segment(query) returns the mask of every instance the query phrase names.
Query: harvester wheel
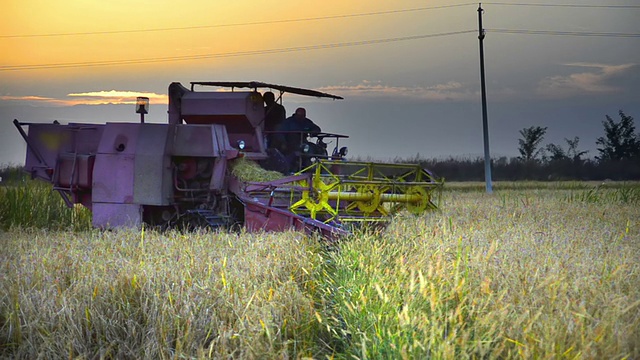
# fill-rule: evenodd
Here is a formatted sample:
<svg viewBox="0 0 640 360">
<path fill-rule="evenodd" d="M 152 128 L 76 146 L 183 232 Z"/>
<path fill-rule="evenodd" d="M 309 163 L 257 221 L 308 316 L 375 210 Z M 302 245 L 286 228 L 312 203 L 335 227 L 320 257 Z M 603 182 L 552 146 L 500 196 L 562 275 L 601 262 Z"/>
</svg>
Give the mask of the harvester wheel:
<svg viewBox="0 0 640 360">
<path fill-rule="evenodd" d="M 405 207 L 412 213 L 415 214 L 419 214 L 425 211 L 429 207 L 430 201 L 430 194 L 425 188 L 418 186 L 412 186 L 414 187 L 409 187 L 405 193 L 407 195 L 412 195 L 420 198 L 418 199 L 420 200 L 408 202 Z"/>
<path fill-rule="evenodd" d="M 320 178 L 314 178 L 312 182 L 313 186 L 310 190 L 302 192 L 302 198 L 297 202 L 291 206 L 291 210 L 295 211 L 298 207 L 304 206 L 310 213 L 312 219 L 317 219 L 317 213 L 325 210 L 331 215 L 331 219 L 335 218 L 337 212 L 329 203 L 329 191 L 331 190 L 332 186 L 325 184 Z M 299 183 L 304 187 L 309 187 L 308 182 L 304 180 Z"/>
<path fill-rule="evenodd" d="M 367 194 L 371 194 L 371 199 L 367 200 L 357 201 L 358 209 L 366 215 L 368 215 L 374 212 L 379 208 L 381 200 L 380 195 L 381 191 L 380 191 L 379 187 L 369 184 L 360 187 L 356 190 L 360 193 Z"/>
</svg>

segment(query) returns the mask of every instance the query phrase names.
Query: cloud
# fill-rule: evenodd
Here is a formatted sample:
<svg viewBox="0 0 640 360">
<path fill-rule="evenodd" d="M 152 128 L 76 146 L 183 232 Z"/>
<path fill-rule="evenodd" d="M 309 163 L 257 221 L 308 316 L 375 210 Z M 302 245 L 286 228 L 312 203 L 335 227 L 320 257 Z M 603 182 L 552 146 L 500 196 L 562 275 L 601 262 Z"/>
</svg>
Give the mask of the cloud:
<svg viewBox="0 0 640 360">
<path fill-rule="evenodd" d="M 18 96 L 4 95 L 0 95 L 0 101 L 12 102 L 25 103 L 29 105 L 37 105 L 60 106 L 68 106 L 64 100 L 52 98 L 37 96 Z"/>
<path fill-rule="evenodd" d="M 611 65 L 592 63 L 569 63 L 563 65 L 574 67 L 587 68 L 589 71 L 578 72 L 563 76 L 564 75 L 553 76 L 545 78 L 539 83 L 536 92 L 544 97 L 565 98 L 593 94 L 607 94 L 616 93 L 624 91 L 623 82 L 623 78 L 637 67 L 637 64 L 632 64 Z"/>
<path fill-rule="evenodd" d="M 348 84 L 324 87 L 319 89 L 320 91 L 332 93 L 351 98 L 370 99 L 382 99 L 397 100 L 402 99 L 441 102 L 446 101 L 450 102 L 474 100 L 479 98 L 478 92 L 459 82 L 452 81 L 442 84 L 424 87 L 418 86 L 396 86 L 386 85 L 379 82 L 364 80 L 357 84 Z"/>
<path fill-rule="evenodd" d="M 10 95 L 0 96 L 1 101 L 15 102 L 35 106 L 55 106 L 59 107 L 81 105 L 129 104 L 135 104 L 137 96 L 149 97 L 151 104 L 167 104 L 167 96 L 164 94 L 160 94 L 144 92 L 113 90 L 108 91 L 98 91 L 79 93 L 74 93 L 68 94 L 66 98 L 53 98 L 29 95 L 25 96 L 12 96 Z"/>
<path fill-rule="evenodd" d="M 99 91 L 80 93 L 73 93 L 66 95 L 75 98 L 84 99 L 85 104 L 135 104 L 137 97 L 147 97 L 150 99 L 150 103 L 155 104 L 166 104 L 167 102 L 166 95 L 153 93 L 129 91 L 112 90 L 108 91 Z"/>
</svg>

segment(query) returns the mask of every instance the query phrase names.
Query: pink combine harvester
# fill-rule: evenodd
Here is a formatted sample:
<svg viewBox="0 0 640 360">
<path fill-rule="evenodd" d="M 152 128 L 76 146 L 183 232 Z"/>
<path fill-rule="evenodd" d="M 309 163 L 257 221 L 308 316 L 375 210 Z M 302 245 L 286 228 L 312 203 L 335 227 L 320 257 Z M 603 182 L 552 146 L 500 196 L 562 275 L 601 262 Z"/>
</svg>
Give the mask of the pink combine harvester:
<svg viewBox="0 0 640 360">
<path fill-rule="evenodd" d="M 417 214 L 435 208 L 442 183 L 428 171 L 415 164 L 392 164 L 346 161 L 347 147 L 339 147 L 339 141 L 348 136 L 328 133 L 304 134 L 299 148 L 292 153 L 299 166 L 292 170 L 279 149 L 267 147 L 267 133 L 264 128 L 265 110 L 261 89 L 278 90 L 280 102 L 284 93 L 334 99 L 341 97 L 312 90 L 258 82 L 192 82 L 190 90 L 179 83 L 169 85 L 168 123 L 160 124 L 141 121 L 98 124 L 78 123 L 14 123 L 27 144 L 25 169 L 32 177 L 50 182 L 68 205 L 81 204 L 91 210 L 93 225 L 100 228 L 139 227 L 144 223 L 165 228 L 179 226 L 191 228 L 199 226 L 222 227 L 242 225 L 249 231 L 282 231 L 292 228 L 309 233 L 318 233 L 331 240 L 348 234 L 349 225 L 374 222 L 382 225 L 396 212 L 404 210 Z M 277 180 L 244 179 L 231 170 L 236 162 L 247 161 L 259 168 L 283 172 Z M 215 87 L 215 91 L 195 91 L 194 86 Z M 331 142 L 335 149 L 329 155 L 326 148 Z"/>
</svg>

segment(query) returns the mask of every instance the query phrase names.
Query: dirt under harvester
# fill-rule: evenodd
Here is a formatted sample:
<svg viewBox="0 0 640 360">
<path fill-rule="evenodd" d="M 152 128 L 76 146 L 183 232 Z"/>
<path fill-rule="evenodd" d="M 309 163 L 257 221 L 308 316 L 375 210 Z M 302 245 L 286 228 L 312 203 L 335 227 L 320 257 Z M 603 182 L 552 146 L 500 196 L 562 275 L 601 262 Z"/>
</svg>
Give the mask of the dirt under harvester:
<svg viewBox="0 0 640 360">
<path fill-rule="evenodd" d="M 69 206 L 81 203 L 93 212 L 93 226 L 104 228 L 117 227 L 137 227 L 144 223 L 165 227 L 224 226 L 242 224 L 250 231 L 282 231 L 292 228 L 311 233 L 319 233 L 328 238 L 337 238 L 347 234 L 348 224 L 381 223 L 389 220 L 390 216 L 402 210 L 418 214 L 437 207 L 442 182 L 418 165 L 346 161 L 346 147 L 338 148 L 338 142 L 347 136 L 327 133 L 313 134 L 317 139 L 313 148 L 321 152 L 307 153 L 309 146 L 302 143 L 296 155 L 305 167 L 290 175 L 268 172 L 269 178 L 263 178 L 263 174 L 283 157 L 278 151 L 267 147 L 263 122 L 265 115 L 262 96 L 257 88 L 267 88 L 301 95 L 341 99 L 337 96 L 306 89 L 254 82 L 198 82 L 187 89 L 177 82 L 169 86 L 169 120 L 167 124 L 153 124 L 140 122 L 95 124 L 21 123 L 14 119 L 14 124 L 27 143 L 25 169 L 34 177 L 50 182 Z M 247 91 L 193 91 L 196 85 L 251 89 Z M 326 138 L 336 142 L 331 157 L 326 151 Z M 241 165 L 250 172 L 240 173 Z"/>
</svg>

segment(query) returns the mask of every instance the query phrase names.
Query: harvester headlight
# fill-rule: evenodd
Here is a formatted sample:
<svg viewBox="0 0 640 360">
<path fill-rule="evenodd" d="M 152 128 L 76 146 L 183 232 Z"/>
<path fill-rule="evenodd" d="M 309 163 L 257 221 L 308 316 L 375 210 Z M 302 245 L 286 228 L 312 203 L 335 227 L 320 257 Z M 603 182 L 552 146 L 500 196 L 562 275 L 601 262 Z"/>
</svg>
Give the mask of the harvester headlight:
<svg viewBox="0 0 640 360">
<path fill-rule="evenodd" d="M 246 145 L 244 140 L 239 140 L 238 139 L 237 144 L 238 149 L 243 150 L 245 148 L 245 144 Z"/>
<path fill-rule="evenodd" d="M 310 150 L 310 145 L 305 143 L 302 147 L 302 150 L 304 153 L 308 153 Z"/>
</svg>

